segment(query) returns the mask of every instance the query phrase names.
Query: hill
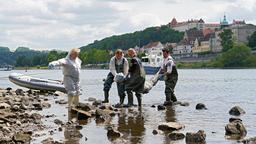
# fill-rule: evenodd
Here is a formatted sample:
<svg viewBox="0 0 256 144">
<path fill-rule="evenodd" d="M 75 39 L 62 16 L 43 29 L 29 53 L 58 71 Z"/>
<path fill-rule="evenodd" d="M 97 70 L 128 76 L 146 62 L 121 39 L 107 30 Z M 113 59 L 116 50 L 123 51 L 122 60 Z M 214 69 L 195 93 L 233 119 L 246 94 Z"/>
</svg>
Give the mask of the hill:
<svg viewBox="0 0 256 144">
<path fill-rule="evenodd" d="M 137 31 L 133 33 L 121 34 L 123 35 L 116 36 L 116 35 L 102 39 L 103 40 L 97 40 L 92 43 L 85 46 L 80 47 L 82 51 L 95 48 L 103 50 L 114 50 L 118 48 L 125 49 L 132 48 L 130 47 L 140 46 L 140 47 L 149 43 L 150 42 L 159 41 L 162 43 L 170 42 L 174 42 L 176 43 L 180 41 L 183 37 L 183 33 L 173 30 L 166 26 L 163 26 L 159 27 L 153 27 L 147 28 L 141 31 Z"/>
</svg>

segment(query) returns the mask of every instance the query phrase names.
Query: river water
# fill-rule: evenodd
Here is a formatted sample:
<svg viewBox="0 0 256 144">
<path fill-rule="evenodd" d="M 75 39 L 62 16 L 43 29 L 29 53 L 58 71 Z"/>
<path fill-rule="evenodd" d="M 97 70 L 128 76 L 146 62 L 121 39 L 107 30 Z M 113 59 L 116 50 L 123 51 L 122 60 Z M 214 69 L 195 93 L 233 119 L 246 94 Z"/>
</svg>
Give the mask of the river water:
<svg viewBox="0 0 256 144">
<path fill-rule="evenodd" d="M 158 111 L 150 106 L 163 103 L 165 99 L 164 92 L 164 82 L 160 81 L 149 93 L 143 96 L 143 106 L 139 116 L 134 116 L 130 115 L 113 117 L 111 124 L 115 126 L 122 133 L 124 138 L 128 140 L 128 143 L 152 143 L 156 144 L 167 143 L 185 143 L 185 140 L 171 142 L 165 134 L 153 135 L 152 131 L 157 128 L 158 124 L 162 122 L 169 122 L 174 121 L 179 122 L 185 125 L 185 129 L 178 131 L 184 134 L 187 132 L 196 132 L 203 129 L 206 133 L 206 143 L 236 143 L 236 140 L 229 140 L 225 138 L 225 125 L 228 124 L 228 120 L 232 117 L 228 112 L 233 106 L 238 105 L 246 111 L 246 114 L 240 116 L 247 130 L 246 138 L 256 136 L 256 122 L 255 124 L 256 114 L 255 108 L 256 100 L 256 69 L 234 69 L 230 70 L 208 69 L 182 69 L 177 72 L 179 72 L 179 79 L 175 91 L 178 101 L 189 102 L 189 107 L 175 106 L 165 111 Z M 81 103 L 90 97 L 99 99 L 103 99 L 103 79 L 107 76 L 108 70 L 81 70 L 81 85 L 83 90 L 83 94 L 80 98 Z M 77 143 L 111 143 L 106 136 L 107 131 L 105 125 L 98 124 L 93 120 L 87 120 L 80 131 L 83 136 Z M 24 73 L 38 77 L 52 79 L 62 79 L 62 74 L 60 70 L 30 70 L 26 72 L 23 70 L 15 70 L 10 72 L 0 71 L 0 88 L 12 87 L 13 88 L 19 88 L 10 82 L 6 77 L 12 72 Z M 67 121 L 67 109 L 63 106 L 54 103 L 55 97 L 48 97 L 52 105 L 50 109 L 45 109 L 38 113 L 47 114 L 55 114 L 60 119 L 65 122 Z M 44 139 L 48 137 L 52 137 L 57 140 L 70 141 L 64 132 L 56 132 L 51 136 L 46 130 L 45 135 L 34 139 L 31 143 L 39 143 Z M 117 103 L 119 99 L 117 93 L 115 83 L 110 93 L 110 99 L 111 103 Z M 52 123 L 55 118 L 49 118 L 44 120 L 44 124 L 52 129 L 57 128 Z M 206 110 L 195 110 L 196 103 L 204 103 L 208 109 Z M 67 99 L 64 95 L 61 99 Z M 125 103 L 128 101 L 126 97 Z M 136 97 L 134 101 L 136 104 Z M 75 143 L 71 141 L 69 143 Z"/>
</svg>

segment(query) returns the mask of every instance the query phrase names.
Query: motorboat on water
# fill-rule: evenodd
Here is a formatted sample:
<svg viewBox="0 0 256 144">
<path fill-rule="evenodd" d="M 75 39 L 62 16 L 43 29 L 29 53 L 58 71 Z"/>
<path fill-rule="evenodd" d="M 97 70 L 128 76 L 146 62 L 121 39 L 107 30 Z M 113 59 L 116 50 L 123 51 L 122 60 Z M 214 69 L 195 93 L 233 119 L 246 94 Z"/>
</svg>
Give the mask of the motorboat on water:
<svg viewBox="0 0 256 144">
<path fill-rule="evenodd" d="M 150 54 L 152 55 L 147 55 L 143 57 L 142 56 L 141 62 L 142 60 L 142 64 L 146 73 L 146 74 L 151 75 L 152 75 L 156 74 L 159 70 L 162 64 L 163 59 L 162 56 L 156 55 L 154 55 Z"/>
<path fill-rule="evenodd" d="M 15 84 L 19 86 L 24 87 L 31 89 L 39 90 L 52 91 L 60 91 L 66 93 L 65 87 L 64 86 L 62 82 L 57 80 L 53 80 L 47 79 L 37 78 L 26 75 L 25 75 L 18 73 L 11 73 L 9 76 L 9 80 Z"/>
</svg>

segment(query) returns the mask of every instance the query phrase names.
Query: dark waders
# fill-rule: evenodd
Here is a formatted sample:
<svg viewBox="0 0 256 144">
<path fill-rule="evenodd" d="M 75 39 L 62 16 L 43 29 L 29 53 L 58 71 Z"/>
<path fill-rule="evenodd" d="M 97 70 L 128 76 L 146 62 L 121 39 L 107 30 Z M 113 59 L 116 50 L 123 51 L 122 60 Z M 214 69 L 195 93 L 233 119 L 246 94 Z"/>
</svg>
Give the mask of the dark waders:
<svg viewBox="0 0 256 144">
<path fill-rule="evenodd" d="M 105 98 L 103 102 L 104 103 L 108 103 L 109 101 L 109 91 L 111 87 L 113 82 L 114 82 L 114 77 L 112 73 L 110 71 L 109 74 L 108 73 L 107 78 L 104 83 L 104 98 Z M 120 98 L 120 104 L 123 104 L 125 96 L 125 87 L 124 83 L 117 83 L 117 86 L 118 94 Z M 115 58 L 115 63 L 116 73 L 121 73 L 121 72 L 123 73 L 125 59 L 124 61 L 124 58 L 122 64 L 118 65 L 117 66 L 116 60 Z"/>
<path fill-rule="evenodd" d="M 145 74 L 144 70 L 140 61 L 137 57 L 135 57 L 131 59 L 131 63 L 129 68 L 130 76 L 127 80 L 126 82 L 125 89 L 127 91 L 128 99 L 128 106 L 133 106 L 133 95 L 132 91 L 135 92 L 135 96 L 137 97 L 138 105 L 140 107 L 141 107 L 142 99 L 142 93 L 144 89 L 145 78 Z"/>
<path fill-rule="evenodd" d="M 174 93 L 174 89 L 176 85 L 178 79 L 178 75 L 176 66 L 173 66 L 172 69 L 172 73 L 170 74 L 165 75 L 165 88 L 166 102 L 171 102 L 169 101 L 176 102 L 177 100 L 177 99 Z M 167 71 L 167 67 L 165 67 L 165 72 Z"/>
</svg>

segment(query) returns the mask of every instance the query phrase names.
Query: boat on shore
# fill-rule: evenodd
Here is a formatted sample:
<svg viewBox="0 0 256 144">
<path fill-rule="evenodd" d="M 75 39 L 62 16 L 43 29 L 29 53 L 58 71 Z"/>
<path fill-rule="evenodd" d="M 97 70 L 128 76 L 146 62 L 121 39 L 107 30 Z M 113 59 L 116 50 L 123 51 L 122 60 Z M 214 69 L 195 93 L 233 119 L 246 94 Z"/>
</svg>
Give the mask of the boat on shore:
<svg viewBox="0 0 256 144">
<path fill-rule="evenodd" d="M 47 79 L 37 78 L 25 75 L 18 73 L 11 73 L 9 76 L 9 80 L 15 84 L 19 86 L 24 87 L 30 89 L 38 90 L 53 91 L 60 91 L 66 93 L 65 87 L 64 86 L 62 82 L 57 80 L 53 80 Z"/>
</svg>

